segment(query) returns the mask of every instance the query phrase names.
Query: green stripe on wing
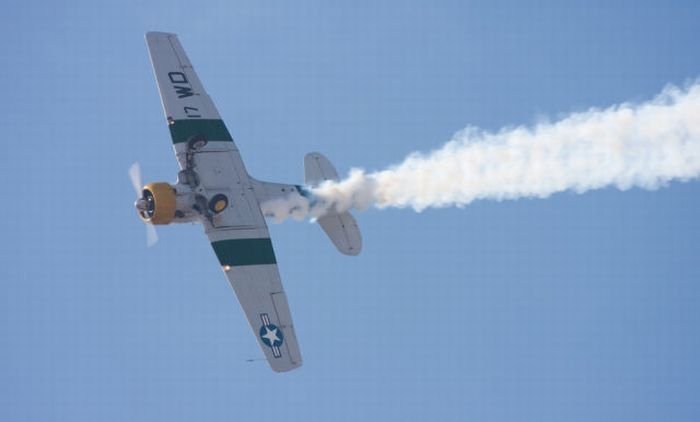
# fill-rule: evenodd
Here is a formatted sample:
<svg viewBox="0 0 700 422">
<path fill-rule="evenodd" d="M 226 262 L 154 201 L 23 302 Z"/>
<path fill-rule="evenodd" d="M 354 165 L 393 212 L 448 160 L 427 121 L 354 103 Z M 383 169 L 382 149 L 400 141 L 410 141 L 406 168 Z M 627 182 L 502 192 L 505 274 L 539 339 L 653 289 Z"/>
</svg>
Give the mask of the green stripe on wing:
<svg viewBox="0 0 700 422">
<path fill-rule="evenodd" d="M 212 242 L 213 248 L 222 266 L 240 266 L 255 265 L 276 264 L 275 256 L 270 238 L 255 238 L 251 239 L 231 239 Z"/>
<path fill-rule="evenodd" d="M 233 140 L 223 121 L 219 119 L 187 119 L 185 120 L 174 120 L 169 124 L 172 140 L 174 144 L 186 142 L 193 137 L 198 136 L 202 136 L 208 141 L 227 141 L 232 142 Z"/>
</svg>

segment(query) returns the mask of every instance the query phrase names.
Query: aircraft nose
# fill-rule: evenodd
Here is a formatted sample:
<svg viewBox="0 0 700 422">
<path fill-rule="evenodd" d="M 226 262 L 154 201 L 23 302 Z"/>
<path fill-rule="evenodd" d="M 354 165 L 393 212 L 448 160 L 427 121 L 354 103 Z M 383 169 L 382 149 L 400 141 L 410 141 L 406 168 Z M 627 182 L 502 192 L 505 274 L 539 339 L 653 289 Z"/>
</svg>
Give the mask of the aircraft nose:
<svg viewBox="0 0 700 422">
<path fill-rule="evenodd" d="M 148 204 L 146 200 L 141 198 L 140 198 L 136 200 L 134 204 L 135 208 L 139 211 L 144 212 L 148 210 Z"/>
</svg>

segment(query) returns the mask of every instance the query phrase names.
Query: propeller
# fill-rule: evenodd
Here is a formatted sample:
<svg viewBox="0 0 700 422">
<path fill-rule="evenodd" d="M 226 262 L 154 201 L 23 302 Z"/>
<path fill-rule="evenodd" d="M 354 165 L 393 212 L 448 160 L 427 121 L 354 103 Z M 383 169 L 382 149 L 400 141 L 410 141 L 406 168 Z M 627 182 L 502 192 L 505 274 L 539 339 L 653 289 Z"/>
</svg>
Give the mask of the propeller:
<svg viewBox="0 0 700 422">
<path fill-rule="evenodd" d="M 130 167 L 128 171 L 129 176 L 133 187 L 136 193 L 137 197 L 141 197 L 142 182 L 141 171 L 139 162 L 134 162 Z"/>
<path fill-rule="evenodd" d="M 140 202 L 145 200 L 142 195 L 141 167 L 139 163 L 135 162 L 130 167 L 128 171 L 129 177 L 136 193 L 137 198 L 135 204 L 135 206 L 140 213 L 144 203 Z M 158 236 L 154 225 L 148 222 L 145 222 L 146 226 L 147 247 L 151 247 L 156 244 L 158 240 Z"/>
</svg>

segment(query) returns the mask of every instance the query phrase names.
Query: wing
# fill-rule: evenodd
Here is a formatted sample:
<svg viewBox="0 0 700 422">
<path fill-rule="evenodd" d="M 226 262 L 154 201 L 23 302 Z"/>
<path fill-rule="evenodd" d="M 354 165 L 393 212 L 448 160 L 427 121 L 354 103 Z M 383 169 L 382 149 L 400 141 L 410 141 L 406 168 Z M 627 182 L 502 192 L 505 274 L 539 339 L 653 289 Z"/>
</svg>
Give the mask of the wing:
<svg viewBox="0 0 700 422">
<path fill-rule="evenodd" d="M 191 119 L 213 119 L 220 120 L 220 116 L 214 104 L 205 91 L 176 35 L 162 32 L 148 32 L 146 38 L 152 63 L 166 116 L 176 121 Z"/>
<path fill-rule="evenodd" d="M 285 293 L 282 286 L 267 226 L 254 193 L 252 183 L 237 149 L 213 103 L 205 91 L 176 36 L 168 33 L 150 32 L 145 35 L 177 158 L 182 169 L 193 170 L 197 175 L 196 194 L 203 199 L 205 209 L 208 200 L 225 197 L 227 204 L 223 210 L 202 221 L 215 253 L 240 303 L 260 346 L 273 370 L 280 372 L 300 367 L 302 361 Z M 200 149 L 188 152 L 188 141 L 202 137 L 208 142 Z"/>
<path fill-rule="evenodd" d="M 282 286 L 270 238 L 259 238 L 239 237 L 245 233 L 230 231 L 215 231 L 209 233 L 213 248 L 228 279 L 235 292 L 253 331 L 272 369 L 278 372 L 288 371 L 301 366 L 302 360 L 286 296 Z"/>
<path fill-rule="evenodd" d="M 220 116 L 212 100 L 207 94 L 178 39 L 176 34 L 157 32 L 147 32 L 146 39 L 148 48 L 162 103 L 175 151 L 181 168 L 185 169 L 186 161 L 185 153 L 188 141 L 195 137 L 203 137 L 209 142 L 214 142 L 213 146 L 220 149 L 230 150 L 235 154 L 239 154 L 230 134 Z M 245 169 L 241 161 L 241 169 Z"/>
</svg>

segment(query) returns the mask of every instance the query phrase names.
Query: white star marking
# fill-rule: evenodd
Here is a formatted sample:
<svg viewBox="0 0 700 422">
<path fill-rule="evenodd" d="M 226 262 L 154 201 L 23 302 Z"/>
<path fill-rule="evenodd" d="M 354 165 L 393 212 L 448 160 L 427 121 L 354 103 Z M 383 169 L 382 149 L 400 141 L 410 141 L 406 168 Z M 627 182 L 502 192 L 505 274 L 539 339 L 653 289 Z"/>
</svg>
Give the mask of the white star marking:
<svg viewBox="0 0 700 422">
<path fill-rule="evenodd" d="M 266 334 L 262 335 L 262 337 L 268 339 L 270 343 L 270 344 L 274 346 L 275 342 L 279 341 L 280 340 L 277 335 L 277 328 L 273 329 L 275 330 L 270 330 L 266 325 L 265 330 L 266 328 Z"/>
</svg>

